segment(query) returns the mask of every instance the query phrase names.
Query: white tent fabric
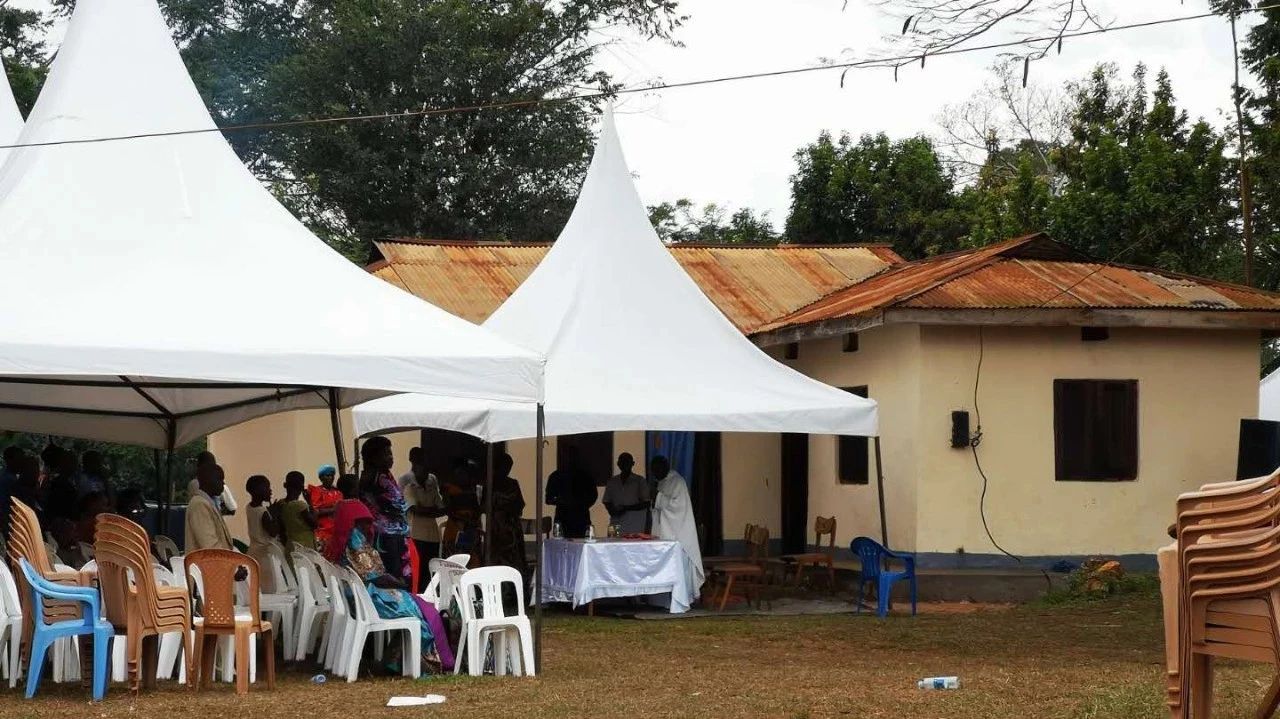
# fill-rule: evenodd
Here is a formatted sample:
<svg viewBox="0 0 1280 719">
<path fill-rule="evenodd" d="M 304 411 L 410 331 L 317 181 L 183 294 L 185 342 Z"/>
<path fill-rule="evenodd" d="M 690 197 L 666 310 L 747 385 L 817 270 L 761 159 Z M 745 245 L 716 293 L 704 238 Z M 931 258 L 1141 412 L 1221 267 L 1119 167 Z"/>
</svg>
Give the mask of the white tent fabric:
<svg viewBox="0 0 1280 719">
<path fill-rule="evenodd" d="M 1258 417 L 1265 420 L 1280 421 L 1280 369 L 1269 374 L 1260 381 L 1259 412 Z"/>
<path fill-rule="evenodd" d="M 547 435 L 628 430 L 793 432 L 872 436 L 878 433 L 876 402 L 822 384 L 775 361 L 745 338 L 701 291 L 665 249 L 649 221 L 623 156 L 611 112 L 606 111 L 596 152 L 567 227 L 539 265 L 483 326 L 518 344 L 546 355 L 545 418 Z M 491 442 L 534 436 L 536 406 L 528 403 L 470 402 L 414 394 L 389 397 L 362 404 L 353 410 L 358 435 L 420 426 L 460 430 Z"/>
<path fill-rule="evenodd" d="M 11 156 L 0 172 L 0 305 L 8 309 L 0 334 L 0 427 L 159 447 L 187 441 L 252 417 L 299 407 L 345 406 L 398 391 L 532 402 L 541 396 L 542 358 L 373 277 L 326 246 L 285 210 L 240 162 L 212 121 L 176 50 L 155 0 L 80 0 L 46 83 Z M 112 141 L 93 139 L 191 130 L 211 131 Z"/>
<path fill-rule="evenodd" d="M 16 143 L 23 127 L 23 120 L 6 73 L 0 64 L 0 145 L 12 145 Z M 11 153 L 9 149 L 0 149 L 0 167 Z"/>
</svg>

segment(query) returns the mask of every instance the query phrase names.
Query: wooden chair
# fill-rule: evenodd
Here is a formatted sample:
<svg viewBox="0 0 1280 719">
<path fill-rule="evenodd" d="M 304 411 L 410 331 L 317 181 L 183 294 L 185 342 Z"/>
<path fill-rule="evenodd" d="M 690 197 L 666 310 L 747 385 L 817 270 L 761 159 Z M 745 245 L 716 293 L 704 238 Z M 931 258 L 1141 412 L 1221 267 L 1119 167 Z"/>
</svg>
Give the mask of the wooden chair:
<svg viewBox="0 0 1280 719">
<path fill-rule="evenodd" d="M 154 572 L 147 533 L 143 528 L 122 516 L 102 513 L 96 520 L 95 548 L 98 582 L 103 599 L 106 618 L 113 626 L 117 634 L 125 634 L 128 674 L 132 692 L 138 693 L 140 683 L 149 688 L 155 687 L 160 635 L 179 632 L 184 642 L 187 677 L 192 677 L 192 616 L 189 590 L 185 587 L 160 586 Z"/>
<path fill-rule="evenodd" d="M 766 577 L 765 566 L 769 537 L 769 533 L 766 527 L 749 525 L 746 538 L 747 548 L 747 556 L 737 561 L 716 562 L 712 570 L 719 583 L 723 583 L 723 588 L 718 605 L 718 611 L 724 610 L 734 585 L 738 583 L 748 599 L 749 604 L 753 602 L 758 606 L 760 601 L 760 593 Z M 710 594 L 710 599 L 715 602 L 714 589 Z"/>
<path fill-rule="evenodd" d="M 1235 556 L 1242 544 L 1253 541 L 1280 523 L 1280 473 L 1254 480 L 1205 485 L 1200 491 L 1180 495 L 1176 505 L 1177 512 L 1173 532 L 1176 543 L 1158 552 L 1164 607 L 1167 672 L 1167 704 L 1173 717 L 1187 717 L 1191 707 L 1188 697 L 1207 712 L 1212 690 L 1211 683 L 1200 683 L 1206 673 L 1198 672 L 1194 680 L 1187 669 L 1193 663 L 1207 661 L 1192 648 L 1191 585 L 1189 580 L 1194 572 L 1205 572 L 1239 560 Z M 1226 612 L 1216 612 L 1216 620 L 1236 621 Z M 1253 620 L 1243 619 L 1245 626 Z"/>
<path fill-rule="evenodd" d="M 704 567 L 709 569 L 716 565 L 726 563 L 739 563 L 751 559 L 751 541 L 757 526 L 748 522 L 745 526 L 743 534 L 743 554 L 737 555 L 703 556 L 703 563 Z"/>
<path fill-rule="evenodd" d="M 260 634 L 258 645 L 263 650 L 268 689 L 274 689 L 275 679 L 273 632 L 271 622 L 262 620 L 259 603 L 260 587 L 260 567 L 252 557 L 232 551 L 217 549 L 206 549 L 192 552 L 184 557 L 185 576 L 191 578 L 193 567 L 199 570 L 203 585 L 202 616 L 195 619 L 195 671 L 198 677 L 198 687 L 207 687 L 212 680 L 218 637 L 228 635 L 234 636 L 236 690 L 238 694 L 247 694 L 249 686 L 249 641 L 252 634 Z M 235 574 L 242 567 L 247 571 L 248 608 L 237 608 L 235 604 Z"/>
<path fill-rule="evenodd" d="M 801 586 L 805 566 L 826 567 L 829 587 L 834 591 L 836 585 L 835 580 L 834 560 L 835 554 L 836 517 L 815 517 L 814 529 L 816 537 L 815 544 L 819 551 L 784 555 L 778 558 L 783 562 L 784 578 L 786 570 L 795 568 L 795 586 Z M 827 544 L 823 546 L 823 536 L 827 536 Z"/>
<path fill-rule="evenodd" d="M 42 539 L 38 519 L 29 506 L 15 498 L 12 502 L 8 556 L 17 585 L 22 614 L 21 655 L 26 665 L 30 667 L 30 655 L 34 613 L 30 604 L 32 591 L 21 568 L 21 561 L 25 559 L 41 577 L 51 582 L 67 586 L 79 586 L 81 582 L 79 572 L 56 571 Z M 69 620 L 80 618 L 81 608 L 78 602 L 44 599 L 43 606 L 45 619 L 50 622 Z"/>
</svg>

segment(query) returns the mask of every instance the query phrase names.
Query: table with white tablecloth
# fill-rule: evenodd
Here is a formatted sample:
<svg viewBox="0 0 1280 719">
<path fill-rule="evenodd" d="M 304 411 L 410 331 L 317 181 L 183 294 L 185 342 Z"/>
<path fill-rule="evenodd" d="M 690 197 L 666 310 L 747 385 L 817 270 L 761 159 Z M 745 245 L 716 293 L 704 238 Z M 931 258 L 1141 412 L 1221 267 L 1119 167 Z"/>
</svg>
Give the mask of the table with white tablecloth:
<svg viewBox="0 0 1280 719">
<path fill-rule="evenodd" d="M 668 609 L 673 613 L 684 613 L 696 601 L 698 588 L 693 583 L 693 565 L 687 553 L 679 543 L 674 541 L 609 539 L 592 541 L 551 538 L 544 541 L 540 570 L 544 602 L 570 602 L 576 607 L 588 604 L 597 599 L 657 595 L 669 595 Z"/>
</svg>

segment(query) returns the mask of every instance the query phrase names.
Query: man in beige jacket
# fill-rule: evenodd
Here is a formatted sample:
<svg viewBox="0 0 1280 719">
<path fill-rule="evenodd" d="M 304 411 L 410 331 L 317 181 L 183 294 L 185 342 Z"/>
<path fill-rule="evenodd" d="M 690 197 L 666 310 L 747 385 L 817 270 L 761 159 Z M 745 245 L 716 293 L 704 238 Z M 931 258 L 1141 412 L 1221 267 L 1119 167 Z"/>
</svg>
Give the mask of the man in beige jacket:
<svg viewBox="0 0 1280 719">
<path fill-rule="evenodd" d="M 225 475 L 221 467 L 215 464 L 204 464 L 197 468 L 197 480 L 199 488 L 189 500 L 185 521 L 185 552 L 189 553 L 202 549 L 234 549 L 229 531 L 213 498 L 221 495 L 225 487 Z"/>
</svg>

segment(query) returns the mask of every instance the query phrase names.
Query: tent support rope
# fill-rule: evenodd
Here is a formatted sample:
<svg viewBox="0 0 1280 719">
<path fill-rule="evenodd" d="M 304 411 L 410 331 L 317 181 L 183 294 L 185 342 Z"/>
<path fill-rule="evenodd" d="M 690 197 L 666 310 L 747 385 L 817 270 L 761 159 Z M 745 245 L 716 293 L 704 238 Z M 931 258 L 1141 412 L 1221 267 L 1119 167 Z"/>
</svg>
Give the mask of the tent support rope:
<svg viewBox="0 0 1280 719">
<path fill-rule="evenodd" d="M 889 547 L 886 514 L 886 505 L 884 485 L 884 477 L 882 468 L 881 449 L 881 443 L 879 435 L 873 437 L 877 482 L 880 528 L 881 530 L 882 546 Z"/>
<path fill-rule="evenodd" d="M 338 409 L 338 392 L 337 388 L 329 387 L 327 399 L 336 459 L 339 474 L 346 473 L 346 467 L 340 421 Z"/>
<path fill-rule="evenodd" d="M 538 674 L 542 674 L 542 635 L 543 597 L 542 592 L 544 564 L 543 557 L 544 478 L 544 438 L 545 424 L 544 407 L 542 403 L 538 403 L 536 411 L 535 492 L 535 551 L 537 569 L 534 587 L 534 638 L 535 670 Z"/>
</svg>

